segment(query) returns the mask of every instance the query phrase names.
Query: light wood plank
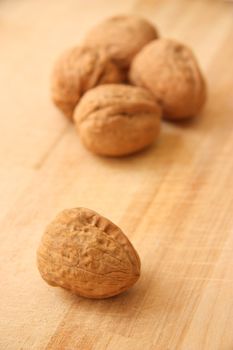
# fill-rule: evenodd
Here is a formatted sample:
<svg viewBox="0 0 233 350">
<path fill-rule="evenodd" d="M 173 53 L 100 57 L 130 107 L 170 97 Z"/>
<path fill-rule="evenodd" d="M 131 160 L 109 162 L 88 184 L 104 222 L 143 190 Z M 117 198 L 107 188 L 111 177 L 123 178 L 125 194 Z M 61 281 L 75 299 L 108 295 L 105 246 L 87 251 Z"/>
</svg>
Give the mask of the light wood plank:
<svg viewBox="0 0 233 350">
<path fill-rule="evenodd" d="M 233 298 L 233 181 L 232 138 L 233 122 L 233 6 L 221 1 L 149 0 L 108 2 L 101 0 L 92 1 L 90 5 L 82 1 L 4 1 L 0 3 L 1 77 L 1 122 L 0 157 L 1 161 L 0 182 L 0 220 L 1 226 L 0 267 L 1 287 L 0 310 L 0 349 L 99 350 L 109 349 L 182 350 L 229 350 L 233 348 Z M 59 52 L 81 40 L 85 30 L 104 17 L 119 12 L 130 12 L 145 15 L 161 28 L 161 33 L 181 40 L 193 47 L 202 65 L 209 83 L 209 97 L 207 105 L 197 120 L 181 124 L 165 124 L 158 144 L 137 155 L 121 159 L 107 159 L 94 156 L 83 148 L 73 128 L 52 105 L 49 94 L 49 78 L 52 62 Z M 35 264 L 35 252 L 45 226 L 59 210 L 77 206 L 86 206 L 98 211 L 120 225 L 135 245 L 142 259 L 142 276 L 135 287 L 120 296 L 102 301 L 86 300 L 47 285 L 41 280 Z M 44 13 L 40 21 L 37 13 Z"/>
</svg>

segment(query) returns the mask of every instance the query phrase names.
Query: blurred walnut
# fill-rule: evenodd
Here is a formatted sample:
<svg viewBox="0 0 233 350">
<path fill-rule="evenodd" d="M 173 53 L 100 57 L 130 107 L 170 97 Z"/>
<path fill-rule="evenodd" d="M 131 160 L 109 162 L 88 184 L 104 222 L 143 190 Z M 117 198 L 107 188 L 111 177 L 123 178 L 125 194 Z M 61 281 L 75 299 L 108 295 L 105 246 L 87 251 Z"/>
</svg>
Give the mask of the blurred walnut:
<svg viewBox="0 0 233 350">
<path fill-rule="evenodd" d="M 75 47 L 65 52 L 56 62 L 52 76 L 52 98 L 59 109 L 61 109 L 66 116 L 72 119 L 73 111 L 81 96 L 89 89 L 99 84 L 116 83 L 124 82 L 124 77 L 117 67 L 108 57 L 105 50 L 101 48 Z"/>
<path fill-rule="evenodd" d="M 204 79 L 197 62 L 191 50 L 185 46 L 175 41 L 168 39 L 160 39 L 152 42 L 147 45 L 138 54 L 133 61 L 130 72 L 130 78 L 131 82 L 138 86 L 146 88 L 151 92 L 162 105 L 164 113 L 164 117 L 168 119 L 182 119 L 194 116 L 199 112 L 206 99 L 206 87 Z"/>
<path fill-rule="evenodd" d="M 131 15 L 126 15 L 124 16 L 117 16 L 111 17 L 103 21 L 90 30 L 86 37 L 85 43 L 89 46 L 95 47 L 98 46 L 105 48 L 112 60 L 125 70 L 128 69 L 134 56 L 148 43 L 158 37 L 157 31 L 153 25 L 145 19 Z"/>
<path fill-rule="evenodd" d="M 142 149 L 150 145 L 158 136 L 160 128 L 160 119 L 161 111 L 159 106 L 155 101 L 152 95 L 144 89 L 127 85 L 112 84 L 99 86 L 87 92 L 82 98 L 76 108 L 74 114 L 74 118 L 81 140 L 88 149 L 97 154 L 111 156 L 121 156 L 133 153 Z"/>
<path fill-rule="evenodd" d="M 37 254 L 39 271 L 46 282 L 53 286 L 59 286 L 69 290 L 81 296 L 98 299 L 110 297 L 118 294 L 124 291 L 133 285 L 138 279 L 140 275 L 140 258 L 130 242 L 120 229 L 112 222 L 91 210 L 83 208 L 67 209 L 60 213 L 55 219 L 47 228 L 44 234 Z"/>
</svg>

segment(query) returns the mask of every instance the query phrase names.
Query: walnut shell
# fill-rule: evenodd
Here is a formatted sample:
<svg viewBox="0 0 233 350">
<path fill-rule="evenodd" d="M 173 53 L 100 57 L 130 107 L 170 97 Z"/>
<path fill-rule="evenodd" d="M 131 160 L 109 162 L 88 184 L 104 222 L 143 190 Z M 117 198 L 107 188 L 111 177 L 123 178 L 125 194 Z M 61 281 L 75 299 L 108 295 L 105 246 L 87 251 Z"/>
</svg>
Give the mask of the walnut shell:
<svg viewBox="0 0 233 350">
<path fill-rule="evenodd" d="M 83 96 L 74 113 L 74 118 L 80 138 L 86 147 L 93 152 L 100 155 L 113 156 L 121 156 L 133 153 L 142 149 L 150 145 L 158 136 L 160 129 L 160 122 L 161 110 L 159 105 L 155 102 L 153 97 L 149 92 L 144 89 L 127 85 L 102 85 L 90 90 Z"/>
<path fill-rule="evenodd" d="M 130 72 L 130 81 L 134 84 L 148 89 L 161 103 L 163 107 L 164 117 L 168 119 L 182 119 L 194 116 L 199 112 L 206 99 L 206 85 L 204 79 L 197 62 L 191 50 L 182 44 L 170 39 L 159 39 L 150 43 L 142 49 L 135 58 L 132 64 Z"/>
<path fill-rule="evenodd" d="M 127 69 L 130 65 L 133 58 L 146 44 L 158 37 L 157 31 L 151 23 L 144 19 L 136 16 L 124 15 L 111 17 L 103 21 L 90 30 L 86 37 L 85 42 L 88 46 L 96 47 L 97 46 L 104 47 L 107 51 L 112 60 L 114 60 L 118 65 L 124 69 Z"/>
<path fill-rule="evenodd" d="M 105 50 L 101 48 L 75 47 L 64 52 L 55 64 L 52 76 L 52 98 L 56 106 L 63 111 L 63 112 L 68 118 L 72 119 L 73 111 L 81 96 L 89 89 L 100 84 L 115 83 L 119 83 L 124 82 L 125 77 L 116 65 L 109 59 Z"/>
<path fill-rule="evenodd" d="M 37 255 L 38 268 L 43 279 L 49 284 L 53 286 L 59 286 L 69 290 L 81 296 L 98 299 L 110 297 L 118 294 L 126 290 L 134 284 L 138 279 L 140 275 L 140 260 L 137 253 L 128 239 L 120 229 L 110 221 L 102 216 L 91 210 L 83 208 L 66 209 L 58 215 L 52 223 L 47 227 L 38 250 Z"/>
</svg>

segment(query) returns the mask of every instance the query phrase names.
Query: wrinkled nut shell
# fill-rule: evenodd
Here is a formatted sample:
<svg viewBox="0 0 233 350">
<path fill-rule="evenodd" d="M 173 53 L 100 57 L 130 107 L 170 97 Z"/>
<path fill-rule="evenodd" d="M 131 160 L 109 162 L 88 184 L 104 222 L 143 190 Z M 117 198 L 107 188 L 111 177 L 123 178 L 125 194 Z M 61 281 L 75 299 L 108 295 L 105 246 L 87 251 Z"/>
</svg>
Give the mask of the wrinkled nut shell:
<svg viewBox="0 0 233 350">
<path fill-rule="evenodd" d="M 59 286 L 69 290 L 81 296 L 98 299 L 110 297 L 118 294 L 126 290 L 134 284 L 138 279 L 140 275 L 140 260 L 137 253 L 128 239 L 118 227 L 110 221 L 93 211 L 85 208 L 67 209 L 60 213 L 51 224 L 47 227 L 38 250 L 37 255 L 38 268 L 43 279 L 49 284 L 53 286 Z"/>
<path fill-rule="evenodd" d="M 105 50 L 100 48 L 76 47 L 68 50 L 60 56 L 55 65 L 52 75 L 52 98 L 55 104 L 68 118 L 72 119 L 73 111 L 81 96 L 89 89 L 100 84 L 115 83 L 119 83 L 124 82 L 125 78 L 122 73 L 114 63 L 109 59 Z"/>
<path fill-rule="evenodd" d="M 134 84 L 148 89 L 162 105 L 164 113 L 164 117 L 168 119 L 182 119 L 194 116 L 199 112 L 206 99 L 206 85 L 204 79 L 197 62 L 191 50 L 185 46 L 175 41 L 168 39 L 159 39 L 150 43 L 141 50 L 133 61 L 130 72 L 130 81 Z"/>
<path fill-rule="evenodd" d="M 109 18 L 98 24 L 92 29 L 88 33 L 85 40 L 85 44 L 95 47 L 97 46 L 104 47 L 107 51 L 112 60 L 114 60 L 121 68 L 127 69 L 136 53 L 137 53 L 148 43 L 158 37 L 157 31 L 154 26 L 145 19 L 135 16 L 115 16 L 110 18 Z"/>
<path fill-rule="evenodd" d="M 74 115 L 74 119 L 80 138 L 86 147 L 94 153 L 107 156 L 121 156 L 133 153 L 145 148 L 154 142 L 158 136 L 160 129 L 160 122 L 161 110 L 159 106 L 155 101 L 153 96 L 147 90 L 136 87 L 118 84 L 120 85 L 103 85 L 88 91 L 80 101 L 75 110 Z"/>
</svg>

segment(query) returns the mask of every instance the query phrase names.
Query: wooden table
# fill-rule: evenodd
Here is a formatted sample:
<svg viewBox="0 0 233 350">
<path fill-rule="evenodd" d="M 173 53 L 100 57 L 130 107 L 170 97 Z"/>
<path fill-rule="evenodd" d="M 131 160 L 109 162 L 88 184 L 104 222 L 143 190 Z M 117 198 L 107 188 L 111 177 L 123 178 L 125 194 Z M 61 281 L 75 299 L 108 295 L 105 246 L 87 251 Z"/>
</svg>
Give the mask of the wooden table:
<svg viewBox="0 0 233 350">
<path fill-rule="evenodd" d="M 129 349 L 136 350 L 233 350 L 233 5 L 224 1 L 150 0 L 86 1 L 68 0 L 58 1 L 2 0 L 0 4 L 0 30 L 1 56 L 0 63 L 1 88 L 0 189 L 1 219 L 0 264 L 1 277 L 0 302 L 0 350 L 24 349 L 79 350 Z M 162 35 L 176 38 L 190 45 L 194 50 L 208 79 L 209 89 L 208 103 L 198 119 L 182 124 L 164 123 L 159 143 L 145 152 L 123 159 L 107 159 L 94 156 L 83 148 L 72 125 L 63 118 L 50 101 L 49 90 L 50 71 L 54 60 L 62 50 L 79 42 L 88 28 L 107 15 L 128 12 L 144 15 L 158 25 Z M 62 209 L 77 206 L 89 207 L 101 213 L 119 225 L 133 242 L 142 259 L 142 275 L 135 288 L 117 297 L 100 301 L 82 299 L 60 289 L 49 287 L 40 277 L 36 267 L 35 252 L 45 225 Z"/>
</svg>

